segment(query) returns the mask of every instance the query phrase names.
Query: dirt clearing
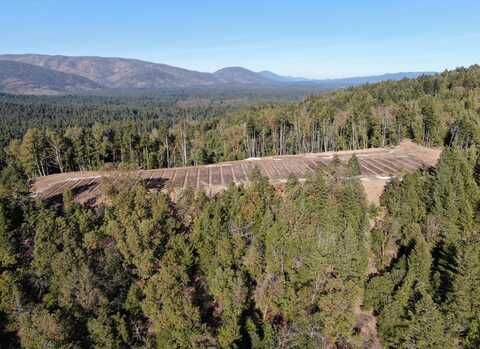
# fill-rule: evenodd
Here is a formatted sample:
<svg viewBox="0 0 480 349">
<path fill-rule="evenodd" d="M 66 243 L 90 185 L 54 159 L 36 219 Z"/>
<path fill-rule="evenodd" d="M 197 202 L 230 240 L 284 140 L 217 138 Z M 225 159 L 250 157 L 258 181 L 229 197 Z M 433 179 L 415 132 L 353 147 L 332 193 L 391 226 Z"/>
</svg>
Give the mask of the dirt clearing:
<svg viewBox="0 0 480 349">
<path fill-rule="evenodd" d="M 393 177 L 398 177 L 422 167 L 435 166 L 442 150 L 423 147 L 409 141 L 403 141 L 399 146 L 390 148 L 375 148 L 360 150 L 266 157 L 199 166 L 152 170 L 124 171 L 95 171 L 73 172 L 40 177 L 35 180 L 31 188 L 32 194 L 39 197 L 43 200 L 52 200 L 61 196 L 65 190 L 70 189 L 78 201 L 83 203 L 94 201 L 101 192 L 100 188 L 103 181 L 107 180 L 115 182 L 115 177 L 130 176 L 142 180 L 150 187 L 168 192 L 175 193 L 186 188 L 202 189 L 211 195 L 223 190 L 230 184 L 248 184 L 248 175 L 254 168 L 258 168 L 263 175 L 274 185 L 285 183 L 290 174 L 294 174 L 300 179 L 305 179 L 309 174 L 318 169 L 325 170 L 336 155 L 341 161 L 348 161 L 353 154 L 357 156 L 360 164 L 361 174 L 360 179 L 365 189 L 369 201 L 377 204 L 380 196 L 386 183 Z"/>
</svg>

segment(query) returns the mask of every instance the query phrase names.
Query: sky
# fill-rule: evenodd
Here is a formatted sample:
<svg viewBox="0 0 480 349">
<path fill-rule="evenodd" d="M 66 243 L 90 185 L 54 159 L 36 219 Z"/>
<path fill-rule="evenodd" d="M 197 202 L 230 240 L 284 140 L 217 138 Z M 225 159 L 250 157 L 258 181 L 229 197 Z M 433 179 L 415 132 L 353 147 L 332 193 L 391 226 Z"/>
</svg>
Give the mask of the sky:
<svg viewBox="0 0 480 349">
<path fill-rule="evenodd" d="M 295 0 L 221 0 L 33 0 L 0 0 L 0 53 L 29 53 L 102 56 L 135 58 L 178 66 L 194 70 L 209 72 L 228 66 L 242 66 L 255 71 L 270 70 L 280 74 L 313 78 L 331 78 L 411 71 L 437 71 L 480 63 L 480 0 L 474 0 Z"/>
</svg>

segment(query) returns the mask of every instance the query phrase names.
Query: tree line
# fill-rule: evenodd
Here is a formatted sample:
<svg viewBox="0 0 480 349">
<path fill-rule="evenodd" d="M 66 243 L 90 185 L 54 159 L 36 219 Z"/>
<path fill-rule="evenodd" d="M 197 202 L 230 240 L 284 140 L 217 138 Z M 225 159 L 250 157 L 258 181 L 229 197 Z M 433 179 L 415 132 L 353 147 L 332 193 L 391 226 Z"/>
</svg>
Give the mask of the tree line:
<svg viewBox="0 0 480 349">
<path fill-rule="evenodd" d="M 203 107 L 160 105 L 155 104 L 155 100 L 139 101 L 133 98 L 133 108 L 126 102 L 120 107 L 113 101 L 101 99 L 95 101 L 94 107 L 82 108 L 81 104 L 45 104 L 23 102 L 8 106 L 15 118 L 34 125 L 40 114 L 43 125 L 26 129 L 14 140 L 5 143 L 7 155 L 16 156 L 30 177 L 66 171 L 101 169 L 106 166 L 125 166 L 145 169 L 203 164 L 252 157 L 379 147 L 398 144 L 402 138 L 409 138 L 427 146 L 452 145 L 468 146 L 477 142 L 480 134 L 479 115 L 479 94 L 480 66 L 472 66 L 412 80 L 390 81 L 342 90 L 318 96 L 311 96 L 298 103 L 264 104 L 231 108 L 221 104 L 207 104 Z M 50 122 L 45 118 L 51 114 Z M 80 111 L 71 113 L 72 108 Z"/>
</svg>

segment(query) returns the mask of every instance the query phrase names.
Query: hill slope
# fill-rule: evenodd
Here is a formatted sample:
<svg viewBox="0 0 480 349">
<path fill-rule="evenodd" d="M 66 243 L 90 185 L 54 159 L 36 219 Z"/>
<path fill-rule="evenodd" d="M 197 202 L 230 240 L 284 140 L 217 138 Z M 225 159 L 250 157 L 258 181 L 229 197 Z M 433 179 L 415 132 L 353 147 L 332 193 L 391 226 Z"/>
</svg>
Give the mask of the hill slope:
<svg viewBox="0 0 480 349">
<path fill-rule="evenodd" d="M 103 88 L 100 84 L 83 77 L 76 75 L 61 72 L 20 62 L 4 61 L 0 61 L 0 91 L 9 93 L 22 94 L 57 95 L 58 94 L 73 93 L 81 91 L 91 91 Z"/>
<path fill-rule="evenodd" d="M 217 82 L 212 74 L 192 71 L 163 64 L 152 63 L 134 59 L 95 57 L 77 57 L 28 54 L 29 55 L 0 55 L 0 60 L 8 60 L 26 63 L 47 68 L 61 72 L 79 75 L 89 79 L 109 88 L 163 88 L 201 86 L 208 86 L 213 85 Z"/>
</svg>

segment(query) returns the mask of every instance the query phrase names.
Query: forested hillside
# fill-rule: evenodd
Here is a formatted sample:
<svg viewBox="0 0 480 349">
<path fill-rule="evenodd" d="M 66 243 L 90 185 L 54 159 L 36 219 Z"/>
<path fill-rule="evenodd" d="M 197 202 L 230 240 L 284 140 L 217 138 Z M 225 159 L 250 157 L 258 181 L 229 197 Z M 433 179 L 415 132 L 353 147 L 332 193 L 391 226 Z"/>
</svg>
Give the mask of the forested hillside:
<svg viewBox="0 0 480 349">
<path fill-rule="evenodd" d="M 67 99 L 62 103 L 44 103 L 24 97 L 15 103 L 2 103 L 2 127 L 5 149 L 0 162 L 0 341 L 2 348 L 373 348 L 380 342 L 384 348 L 478 348 L 480 344 L 480 300 L 477 289 L 480 282 L 480 176 L 479 127 L 480 67 L 474 66 L 436 76 L 363 86 L 309 98 L 300 103 L 244 107 L 165 105 L 112 101 L 110 109 L 103 99 L 83 104 Z M 333 160 L 328 174 L 315 173 L 302 184 L 292 176 L 281 192 L 254 171 L 250 187 L 234 187 L 208 199 L 203 192 L 186 191 L 174 202 L 163 193 L 152 192 L 128 176 L 117 188 L 104 187 L 106 200 L 96 208 L 81 207 L 72 200 L 72 192 L 65 191 L 62 205 L 50 207 L 28 195 L 28 180 L 34 176 L 61 171 L 102 167 L 109 163 L 120 166 L 151 167 L 211 162 L 244 157 L 378 146 L 395 144 L 404 136 L 423 144 L 446 146 L 438 165 L 391 181 L 376 208 L 367 205 L 354 160 L 347 164 Z M 376 321 L 365 324 L 367 315 Z M 8 140 L 8 131 L 18 139 Z"/>
<path fill-rule="evenodd" d="M 76 91 L 80 89 L 87 91 L 91 91 L 98 90 L 101 86 L 94 82 L 83 77 L 51 70 L 36 66 L 24 63 L 0 60 L 0 91 L 4 92 L 13 93 L 54 95 L 60 92 Z"/>
<path fill-rule="evenodd" d="M 374 147 L 397 144 L 401 138 L 409 138 L 427 146 L 456 144 L 466 146 L 477 140 L 479 133 L 478 117 L 479 101 L 480 67 L 474 66 L 467 69 L 462 68 L 435 76 L 427 76 L 412 80 L 392 81 L 343 90 L 319 96 L 312 96 L 299 103 L 279 104 L 263 104 L 231 110 L 221 103 L 199 107 L 155 102 L 155 100 L 134 100 L 120 103 L 114 99 L 94 99 L 94 103 L 84 100 L 60 103 L 32 102 L 26 97 L 16 102 L 10 98 L 0 105 L 2 136 L 5 145 L 12 137 L 18 140 L 11 141 L 7 151 L 26 167 L 29 176 L 42 175 L 56 172 L 102 168 L 106 163 L 131 167 L 152 168 L 209 163 L 255 156 L 278 155 Z"/>
<path fill-rule="evenodd" d="M 283 348 L 359 343 L 367 339 L 351 333 L 356 321 L 355 311 L 367 276 L 368 238 L 368 219 L 365 199 L 359 181 L 314 176 L 303 186 L 291 177 L 284 195 L 280 195 L 259 174 L 254 174 L 253 184 L 247 188 L 233 187 L 211 200 L 200 194 L 187 193 L 174 205 L 165 194 L 150 193 L 140 186 L 126 181 L 119 191 L 111 194 L 111 205 L 97 212 L 72 203 L 68 192 L 64 194 L 64 209 L 54 210 L 28 200 L 14 184 L 2 191 L 0 226 L 0 304 L 2 343 L 29 348 L 62 347 L 69 346 L 106 348 L 133 347 L 186 348 L 222 347 Z M 3 185 L 12 179 L 4 169 Z"/>
<path fill-rule="evenodd" d="M 365 305 L 372 308 L 378 315 L 379 332 L 386 347 L 425 348 L 478 348 L 480 344 L 480 299 L 477 294 L 480 281 L 480 225 L 478 211 L 480 200 L 478 165 L 479 161 L 478 144 L 467 149 L 452 148 L 444 153 L 435 171 L 417 173 L 406 177 L 402 182 L 394 181 L 385 192 L 382 199 L 384 215 L 377 223 L 372 231 L 371 246 L 378 271 L 367 283 Z"/>
</svg>

